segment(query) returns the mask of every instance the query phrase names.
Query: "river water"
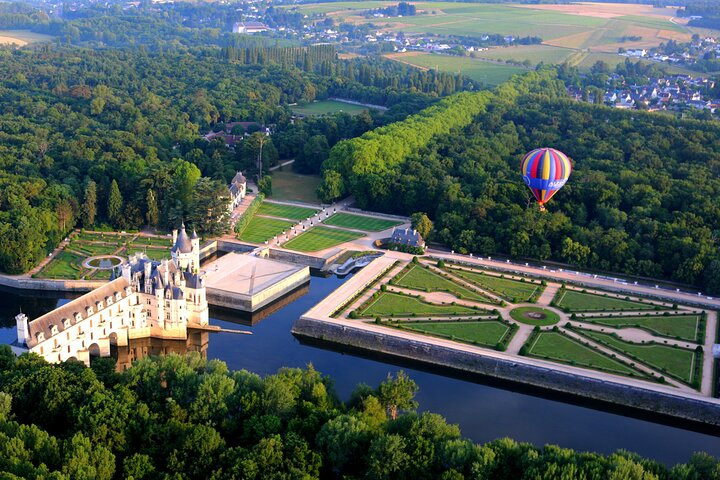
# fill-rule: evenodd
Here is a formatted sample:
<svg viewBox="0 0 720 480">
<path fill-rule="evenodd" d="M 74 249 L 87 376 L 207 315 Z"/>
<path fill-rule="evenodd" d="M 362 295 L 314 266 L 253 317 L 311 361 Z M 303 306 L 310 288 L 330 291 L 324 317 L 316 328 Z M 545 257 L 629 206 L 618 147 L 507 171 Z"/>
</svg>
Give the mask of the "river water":
<svg viewBox="0 0 720 480">
<path fill-rule="evenodd" d="M 300 291 L 285 305 L 279 304 L 264 318 L 251 318 L 231 312 L 210 309 L 211 324 L 234 330 L 250 330 L 253 336 L 225 333 L 196 335 L 193 348 L 205 351 L 208 357 L 222 359 L 232 369 L 245 369 L 264 375 L 273 373 L 282 367 L 304 367 L 311 362 L 317 370 L 334 378 L 336 391 L 345 401 L 356 385 L 363 382 L 376 387 L 389 374 L 404 369 L 420 386 L 417 398 L 421 410 L 433 411 L 443 415 L 450 422 L 459 424 L 463 435 L 477 442 L 484 442 L 505 436 L 539 445 L 550 443 L 582 451 L 594 451 L 607 454 L 619 449 L 626 449 L 670 465 L 686 461 L 693 452 L 701 450 L 720 458 L 720 432 L 665 420 L 562 396 L 550 395 L 514 384 L 500 383 L 485 378 L 465 376 L 416 364 L 399 364 L 393 360 L 358 352 L 349 352 L 337 346 L 301 342 L 290 333 L 291 326 L 298 317 L 338 287 L 344 280 L 334 277 L 313 277 L 308 288 Z M 7 343 L 16 339 L 14 316 L 21 310 L 32 319 L 67 301 L 68 296 L 57 293 L 0 290 L 0 343 Z M 162 342 L 161 346 L 146 345 L 144 351 L 183 351 L 186 343 Z"/>
</svg>

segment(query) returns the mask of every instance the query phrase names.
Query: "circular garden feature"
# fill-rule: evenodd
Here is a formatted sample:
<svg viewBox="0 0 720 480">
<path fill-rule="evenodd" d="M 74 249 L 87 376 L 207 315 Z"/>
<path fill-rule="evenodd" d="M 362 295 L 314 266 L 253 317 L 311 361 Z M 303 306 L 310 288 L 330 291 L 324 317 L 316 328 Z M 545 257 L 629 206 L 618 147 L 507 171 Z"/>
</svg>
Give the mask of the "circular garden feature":
<svg viewBox="0 0 720 480">
<path fill-rule="evenodd" d="M 552 325 L 560 321 L 560 316 L 556 313 L 550 310 L 538 307 L 527 306 L 529 307 L 519 307 L 514 309 L 509 312 L 512 319 L 525 324 L 543 326 Z"/>
<path fill-rule="evenodd" d="M 91 257 L 87 259 L 83 262 L 84 266 L 88 268 L 93 268 L 103 270 L 108 270 L 121 264 L 123 261 L 122 257 L 111 255 L 106 255 L 100 256 Z"/>
</svg>

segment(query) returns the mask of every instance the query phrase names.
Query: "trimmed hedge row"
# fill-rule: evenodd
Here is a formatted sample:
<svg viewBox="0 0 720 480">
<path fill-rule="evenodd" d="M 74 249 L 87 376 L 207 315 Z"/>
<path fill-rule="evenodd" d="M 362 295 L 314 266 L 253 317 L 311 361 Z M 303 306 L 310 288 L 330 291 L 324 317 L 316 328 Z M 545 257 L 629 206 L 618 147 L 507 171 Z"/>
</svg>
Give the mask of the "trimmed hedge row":
<svg viewBox="0 0 720 480">
<path fill-rule="evenodd" d="M 239 239 L 242 234 L 247 227 L 257 211 L 260 207 L 265 199 L 265 194 L 259 193 L 256 197 L 251 203 L 246 210 L 238 220 L 235 225 L 235 229 L 236 237 Z"/>
</svg>

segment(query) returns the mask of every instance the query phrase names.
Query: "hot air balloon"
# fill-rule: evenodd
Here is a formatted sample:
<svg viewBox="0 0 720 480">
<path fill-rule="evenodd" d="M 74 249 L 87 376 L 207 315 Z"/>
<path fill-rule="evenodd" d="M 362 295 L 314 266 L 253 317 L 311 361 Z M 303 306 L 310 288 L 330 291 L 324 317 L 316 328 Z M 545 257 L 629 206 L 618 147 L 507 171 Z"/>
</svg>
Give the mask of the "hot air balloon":
<svg viewBox="0 0 720 480">
<path fill-rule="evenodd" d="M 539 205 L 541 211 L 545 211 L 544 204 L 559 190 L 563 187 L 570 175 L 572 168 L 569 158 L 563 153 L 552 148 L 540 148 L 529 152 L 523 159 L 521 163 L 521 170 L 523 179 L 533 194 Z"/>
</svg>

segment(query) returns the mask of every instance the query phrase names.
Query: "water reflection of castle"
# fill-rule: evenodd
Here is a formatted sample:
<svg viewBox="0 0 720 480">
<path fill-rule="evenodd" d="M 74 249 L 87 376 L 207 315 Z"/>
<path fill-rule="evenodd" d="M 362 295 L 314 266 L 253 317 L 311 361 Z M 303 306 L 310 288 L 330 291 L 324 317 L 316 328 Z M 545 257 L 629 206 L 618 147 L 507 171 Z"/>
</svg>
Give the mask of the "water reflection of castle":
<svg viewBox="0 0 720 480">
<path fill-rule="evenodd" d="M 117 371 L 123 371 L 132 366 L 132 362 L 138 360 L 151 356 L 164 355 L 173 353 L 182 355 L 188 352 L 199 352 L 202 358 L 207 358 L 207 351 L 209 339 L 209 333 L 205 331 L 189 330 L 186 340 L 178 340 L 148 337 L 130 340 L 127 345 L 115 347 L 111 348 L 111 355 L 116 361 L 116 367 Z"/>
</svg>

